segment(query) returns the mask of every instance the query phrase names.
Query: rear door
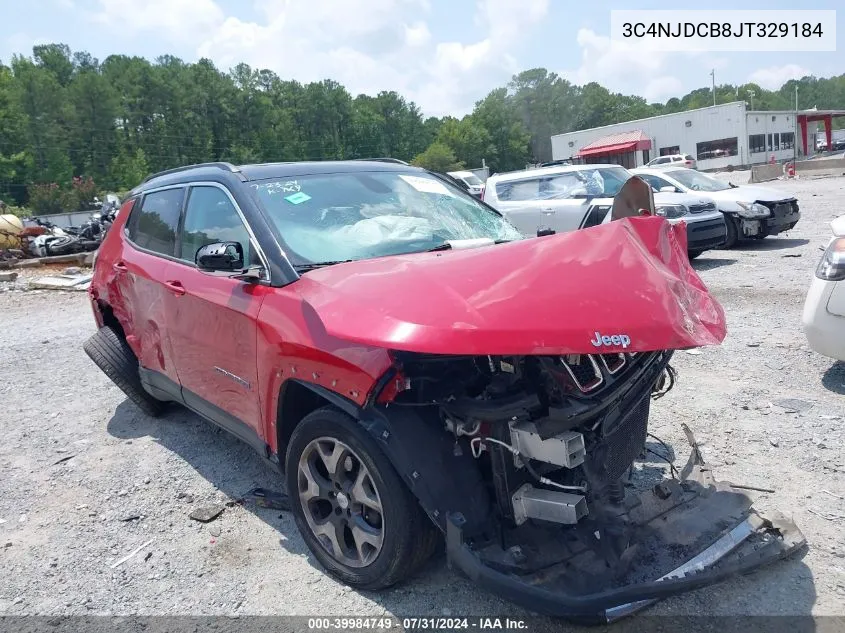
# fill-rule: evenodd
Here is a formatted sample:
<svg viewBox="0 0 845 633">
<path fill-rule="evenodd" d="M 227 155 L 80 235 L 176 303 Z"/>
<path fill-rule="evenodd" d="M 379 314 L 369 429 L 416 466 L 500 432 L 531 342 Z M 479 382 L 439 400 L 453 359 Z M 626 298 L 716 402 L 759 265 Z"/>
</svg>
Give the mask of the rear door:
<svg viewBox="0 0 845 633">
<path fill-rule="evenodd" d="M 125 329 L 127 342 L 140 360 L 143 381 L 155 389 L 163 391 L 170 396 L 178 395 L 178 377 L 168 334 L 165 307 L 168 291 L 165 285 L 165 272 L 175 255 L 177 231 L 185 187 L 173 187 L 147 193 L 135 203 L 127 222 L 118 252 L 109 258 L 111 268 L 109 286 L 110 301 L 117 317 Z"/>
<path fill-rule="evenodd" d="M 263 266 L 263 276 L 267 276 L 266 267 L 236 202 L 224 186 L 208 183 L 192 185 L 188 192 L 177 251 L 177 261 L 169 263 L 165 275 L 170 293 L 167 304 L 167 320 L 184 400 L 187 405 L 226 428 L 249 443 L 254 443 L 262 435 L 256 360 L 257 316 L 268 286 L 262 283 L 250 283 L 226 276 L 201 272 L 195 265 L 195 254 L 200 247 L 214 242 L 237 241 L 244 247 L 245 262 Z"/>
<path fill-rule="evenodd" d="M 539 227 L 548 227 L 558 232 L 567 232 L 581 228 L 591 207 L 588 199 L 568 197 L 571 189 L 579 184 L 574 174 L 570 172 L 508 181 L 502 181 L 495 183 L 497 201 L 495 205 L 520 232 L 527 236 L 535 236 Z"/>
</svg>

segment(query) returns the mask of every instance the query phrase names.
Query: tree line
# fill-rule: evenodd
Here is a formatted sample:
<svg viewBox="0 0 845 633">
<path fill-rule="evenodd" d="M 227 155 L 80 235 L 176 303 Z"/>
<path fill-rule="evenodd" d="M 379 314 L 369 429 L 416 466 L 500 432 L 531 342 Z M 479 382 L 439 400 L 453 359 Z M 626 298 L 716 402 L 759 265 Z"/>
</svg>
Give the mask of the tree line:
<svg viewBox="0 0 845 633">
<path fill-rule="evenodd" d="M 353 96 L 339 83 L 329 80 L 304 84 L 279 77 L 274 72 L 241 64 L 224 73 L 206 58 L 192 64 L 167 54 L 154 60 L 113 54 L 101 62 L 85 51 L 73 52 L 64 44 L 34 45 L 31 56 L 14 56 L 7 66 L 0 61 L 0 198 L 11 205 L 27 205 L 39 213 L 85 207 L 92 191 L 125 191 L 152 172 L 180 165 L 211 161 L 252 162 L 343 159 L 390 156 L 441 171 L 479 167 L 483 159 L 493 172 L 523 168 L 527 163 L 551 160 L 550 137 L 554 134 L 712 105 L 712 91 L 705 87 L 662 103 L 649 103 L 641 97 L 614 93 L 593 82 L 579 87 L 543 68 L 526 70 L 476 103 L 472 113 L 463 117 L 425 117 L 418 106 L 392 91 Z M 845 104 L 845 74 L 830 78 L 805 77 L 770 92 L 755 84 L 716 86 L 717 103 L 752 98 L 756 109 L 793 109 L 795 86 L 799 86 L 800 107 L 838 108 Z"/>
</svg>

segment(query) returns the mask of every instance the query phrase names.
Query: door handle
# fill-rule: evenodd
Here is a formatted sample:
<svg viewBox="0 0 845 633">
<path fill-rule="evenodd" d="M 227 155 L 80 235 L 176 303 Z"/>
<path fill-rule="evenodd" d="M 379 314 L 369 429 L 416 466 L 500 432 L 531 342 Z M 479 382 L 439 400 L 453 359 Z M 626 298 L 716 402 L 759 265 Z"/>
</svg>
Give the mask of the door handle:
<svg viewBox="0 0 845 633">
<path fill-rule="evenodd" d="M 554 215 L 556 211 L 553 209 L 545 209 L 542 211 L 543 215 Z"/>
<path fill-rule="evenodd" d="M 124 263 L 120 261 L 113 263 L 112 267 L 115 271 L 120 272 L 125 272 L 129 269 L 128 268 L 125 263 Z"/>
<path fill-rule="evenodd" d="M 186 291 L 182 284 L 176 280 L 171 281 L 166 281 L 164 284 L 170 291 L 179 296 L 184 295 Z"/>
</svg>

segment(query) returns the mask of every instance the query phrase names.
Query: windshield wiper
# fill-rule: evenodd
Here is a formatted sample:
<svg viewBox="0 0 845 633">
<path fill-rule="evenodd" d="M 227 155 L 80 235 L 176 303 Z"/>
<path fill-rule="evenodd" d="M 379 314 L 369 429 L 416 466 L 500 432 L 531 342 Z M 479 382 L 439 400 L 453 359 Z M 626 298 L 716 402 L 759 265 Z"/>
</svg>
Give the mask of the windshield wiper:
<svg viewBox="0 0 845 633">
<path fill-rule="evenodd" d="M 431 248 L 426 250 L 425 252 L 436 252 L 449 250 L 453 249 L 452 244 L 448 241 L 440 244 Z M 507 243 L 513 240 L 500 239 L 492 242 L 492 244 L 498 244 Z M 472 241 L 474 239 L 482 240 L 486 238 L 471 238 L 465 241 Z M 457 240 L 459 242 L 463 240 Z"/>
<path fill-rule="evenodd" d="M 294 268 L 297 272 L 305 272 L 328 266 L 352 262 L 353 260 L 349 259 L 345 260 L 329 261 L 295 265 Z"/>
</svg>

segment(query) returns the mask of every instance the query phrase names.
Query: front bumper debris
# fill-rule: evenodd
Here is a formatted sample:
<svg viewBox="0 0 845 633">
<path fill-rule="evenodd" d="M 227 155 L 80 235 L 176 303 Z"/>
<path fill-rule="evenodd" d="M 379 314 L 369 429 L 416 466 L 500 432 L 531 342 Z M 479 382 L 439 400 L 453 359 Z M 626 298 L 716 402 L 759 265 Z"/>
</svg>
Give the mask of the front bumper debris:
<svg viewBox="0 0 845 633">
<path fill-rule="evenodd" d="M 583 546 L 584 540 L 567 538 L 564 527 L 535 529 L 519 548 L 520 556 L 536 552 L 538 561 L 548 556 L 548 564 L 529 568 L 503 564 L 509 553 L 497 545 L 466 542 L 463 531 L 464 517 L 458 513 L 448 516 L 446 545 L 449 563 L 485 589 L 534 612 L 581 621 L 605 623 L 630 615 L 666 597 L 703 587 L 742 574 L 793 554 L 807 544 L 802 532 L 787 518 L 777 513 L 765 514 L 752 507 L 752 501 L 745 491 L 714 479 L 689 432 L 693 453 L 679 480 L 665 480 L 634 498 L 625 529 L 631 538 L 628 547 L 613 567 L 599 553 L 603 546 L 597 540 L 594 548 Z"/>
</svg>

